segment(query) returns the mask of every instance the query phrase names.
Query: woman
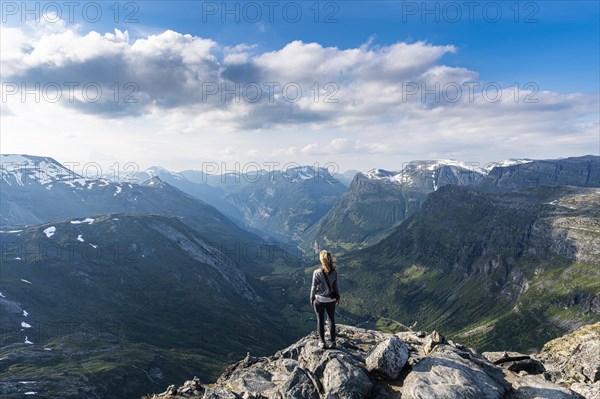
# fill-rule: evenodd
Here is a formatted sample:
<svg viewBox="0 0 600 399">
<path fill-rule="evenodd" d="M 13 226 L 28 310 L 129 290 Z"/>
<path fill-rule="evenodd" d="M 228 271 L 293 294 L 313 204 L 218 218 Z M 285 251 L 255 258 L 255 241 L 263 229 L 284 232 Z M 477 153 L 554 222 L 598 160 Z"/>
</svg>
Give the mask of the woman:
<svg viewBox="0 0 600 399">
<path fill-rule="evenodd" d="M 335 311 L 335 307 L 340 298 L 339 293 L 338 277 L 331 254 L 323 249 L 320 253 L 321 268 L 317 269 L 313 272 L 312 284 L 310 298 L 310 304 L 314 307 L 317 317 L 317 328 L 321 342 L 320 346 L 324 349 L 328 347 L 325 341 L 325 334 L 324 317 L 326 312 L 329 319 L 330 335 L 331 344 L 328 348 L 335 348 L 336 344 Z"/>
</svg>

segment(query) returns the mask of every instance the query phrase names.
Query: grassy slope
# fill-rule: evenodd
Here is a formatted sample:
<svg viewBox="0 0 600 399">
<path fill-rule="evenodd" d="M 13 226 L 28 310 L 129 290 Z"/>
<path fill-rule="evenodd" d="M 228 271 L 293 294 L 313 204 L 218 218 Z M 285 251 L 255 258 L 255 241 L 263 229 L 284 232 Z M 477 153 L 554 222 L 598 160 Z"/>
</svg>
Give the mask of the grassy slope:
<svg viewBox="0 0 600 399">
<path fill-rule="evenodd" d="M 84 224 L 56 223 L 56 234 L 48 239 L 41 231 L 45 226 L 28 228 L 23 234 L 23 244 L 31 248 L 40 242 L 53 245 L 46 248 L 63 248 L 63 258 L 56 262 L 30 255 L 25 261 L 13 260 L 2 262 L 0 290 L 6 298 L 27 310 L 29 315 L 25 320 L 34 327 L 23 331 L 18 327 L 23 318 L 18 311 L 3 316 L 2 342 L 4 356 L 23 351 L 23 358 L 13 358 L 3 366 L 2 380 L 11 378 L 45 380 L 49 389 L 56 389 L 68 380 L 88 381 L 96 387 L 101 397 L 122 397 L 133 392 L 137 395 L 159 390 L 172 383 L 179 383 L 194 374 L 205 380 L 214 380 L 226 365 L 241 358 L 249 351 L 255 354 L 268 354 L 292 341 L 297 335 L 279 319 L 279 304 L 271 299 L 269 285 L 248 274 L 248 279 L 265 301 L 262 311 L 238 296 L 212 267 L 188 256 L 175 241 L 166 238 L 150 226 L 160 224 L 179 231 L 183 236 L 192 237 L 197 234 L 176 218 L 138 215 L 115 215 L 99 218 L 91 225 Z M 282 260 L 274 256 L 246 262 L 246 270 L 254 264 L 262 264 L 265 270 L 297 267 L 297 260 L 290 256 Z M 97 243 L 105 255 L 92 261 L 81 258 L 83 249 L 89 248 L 90 243 Z M 154 383 L 142 370 L 159 367 L 165 375 Z M 74 245 L 74 257 L 65 259 L 67 245 Z M 43 362 L 26 360 L 41 350 Z M 22 345 L 26 334 L 35 346 Z M 113 248 L 119 248 L 120 258 L 115 261 Z M 41 345 L 58 349 L 44 352 Z M 56 355 L 65 351 L 71 354 L 66 358 Z M 85 243 L 74 240 L 81 233 Z M 122 383 L 127 375 L 130 382 Z M 22 278 L 34 284 L 23 283 Z"/>
<path fill-rule="evenodd" d="M 346 310 L 363 319 L 374 317 L 383 328 L 402 328 L 407 325 L 424 330 L 436 329 L 481 349 L 496 349 L 529 350 L 566 331 L 575 324 L 600 320 L 600 315 L 585 309 L 585 299 L 600 295 L 600 285 L 597 264 L 575 262 L 544 247 L 537 248 L 537 255 L 528 255 L 533 244 L 531 225 L 542 215 L 547 214 L 548 206 L 542 205 L 554 191 L 538 190 L 528 194 L 505 195 L 499 201 L 490 195 L 479 194 L 458 188 L 449 188 L 439 193 L 414 216 L 406 221 L 389 237 L 379 244 L 360 251 L 352 252 L 341 258 L 344 268 L 341 273 L 347 293 L 344 302 Z M 578 211 L 562 210 L 579 222 Z M 586 217 L 597 218 L 597 211 L 585 212 Z M 524 283 L 529 287 L 520 295 Z M 389 322 L 388 318 L 402 323 Z"/>
</svg>

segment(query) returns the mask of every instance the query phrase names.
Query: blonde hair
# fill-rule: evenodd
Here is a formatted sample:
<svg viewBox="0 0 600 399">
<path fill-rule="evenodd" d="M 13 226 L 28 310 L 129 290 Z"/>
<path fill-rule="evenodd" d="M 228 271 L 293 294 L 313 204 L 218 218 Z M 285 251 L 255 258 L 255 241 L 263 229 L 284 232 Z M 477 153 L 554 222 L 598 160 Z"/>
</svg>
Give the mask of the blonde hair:
<svg viewBox="0 0 600 399">
<path fill-rule="evenodd" d="M 325 250 L 321 250 L 319 258 L 323 269 L 326 274 L 330 274 L 334 269 L 335 271 L 335 265 L 331 255 L 332 254 Z"/>
</svg>

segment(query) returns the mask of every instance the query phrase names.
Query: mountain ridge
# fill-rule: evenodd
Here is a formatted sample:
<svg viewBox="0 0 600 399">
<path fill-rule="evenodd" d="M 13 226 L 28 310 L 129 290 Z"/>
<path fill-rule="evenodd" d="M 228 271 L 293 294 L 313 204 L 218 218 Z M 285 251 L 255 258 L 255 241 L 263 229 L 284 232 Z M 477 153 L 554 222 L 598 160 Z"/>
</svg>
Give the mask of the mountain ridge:
<svg viewBox="0 0 600 399">
<path fill-rule="evenodd" d="M 401 172 L 378 170 L 366 174 L 360 173 L 356 175 L 349 188 L 338 200 L 324 217 L 306 232 L 302 238 L 301 248 L 307 252 L 313 247 L 326 247 L 338 253 L 371 245 L 388 235 L 392 228 L 407 218 L 418 209 L 430 193 L 450 184 L 473 188 L 477 190 L 495 192 L 512 191 L 542 185 L 569 185 L 585 187 L 600 187 L 600 156 L 587 156 L 550 160 L 530 160 L 521 159 L 489 164 L 491 170 L 475 165 L 452 160 L 432 161 L 414 161 L 406 164 Z"/>
</svg>

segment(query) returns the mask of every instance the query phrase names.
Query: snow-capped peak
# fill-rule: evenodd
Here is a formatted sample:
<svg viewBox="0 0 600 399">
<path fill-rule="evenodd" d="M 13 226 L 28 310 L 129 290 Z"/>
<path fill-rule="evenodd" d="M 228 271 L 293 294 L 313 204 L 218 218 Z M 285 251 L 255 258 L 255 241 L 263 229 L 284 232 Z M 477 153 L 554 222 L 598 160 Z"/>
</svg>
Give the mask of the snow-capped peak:
<svg viewBox="0 0 600 399">
<path fill-rule="evenodd" d="M 160 175 L 158 174 L 166 173 L 171 174 L 171 172 L 164 168 L 160 166 L 152 166 L 143 171 L 149 175 L 149 176 L 154 177 Z"/>
<path fill-rule="evenodd" d="M 399 172 L 384 170 L 385 169 L 374 168 L 376 169 L 372 169 L 365 173 L 365 177 L 366 175 L 369 179 L 382 180 L 393 180 L 393 177 L 397 175 Z"/>
<path fill-rule="evenodd" d="M 489 171 L 496 167 L 511 167 L 509 166 L 524 164 L 533 162 L 533 160 L 531 159 L 525 159 L 527 158 L 519 159 L 512 158 L 507 160 L 496 162 L 492 162 L 487 164 L 486 166 L 486 170 Z"/>
<path fill-rule="evenodd" d="M 441 159 L 439 160 L 416 160 L 405 164 L 400 172 L 389 171 L 382 169 L 373 169 L 365 174 L 367 178 L 377 180 L 386 180 L 399 185 L 417 188 L 428 191 L 432 190 L 435 191 L 441 186 L 449 183 L 460 184 L 470 184 L 482 178 L 488 171 L 476 164 L 472 164 L 449 159 Z"/>
<path fill-rule="evenodd" d="M 406 171 L 410 169 L 419 168 L 425 170 L 435 171 L 436 170 L 447 166 L 459 168 L 475 172 L 482 174 L 487 174 L 486 168 L 480 167 L 478 163 L 470 163 L 459 161 L 452 159 L 439 159 L 437 160 L 417 160 L 409 162 L 404 168 L 403 171 Z"/>
<path fill-rule="evenodd" d="M 182 180 L 185 179 L 180 173 L 178 173 L 170 171 L 163 167 L 159 166 L 153 166 L 143 171 L 150 177 L 148 178 L 157 177 L 158 177 L 166 175 L 169 175 L 173 178 Z"/>
<path fill-rule="evenodd" d="M 0 170 L 2 181 L 10 185 L 16 184 L 20 186 L 34 182 L 44 185 L 63 180 L 70 179 L 80 179 L 82 177 L 65 167 L 55 160 L 49 157 L 42 157 L 26 155 L 10 154 L 2 154 L 0 157 Z"/>
</svg>

